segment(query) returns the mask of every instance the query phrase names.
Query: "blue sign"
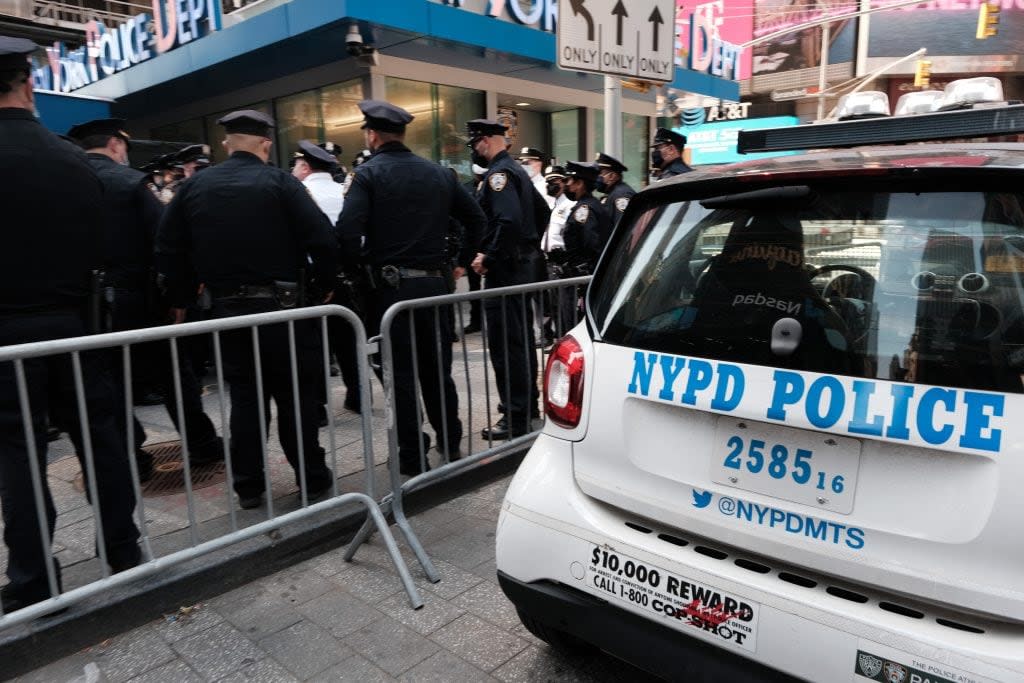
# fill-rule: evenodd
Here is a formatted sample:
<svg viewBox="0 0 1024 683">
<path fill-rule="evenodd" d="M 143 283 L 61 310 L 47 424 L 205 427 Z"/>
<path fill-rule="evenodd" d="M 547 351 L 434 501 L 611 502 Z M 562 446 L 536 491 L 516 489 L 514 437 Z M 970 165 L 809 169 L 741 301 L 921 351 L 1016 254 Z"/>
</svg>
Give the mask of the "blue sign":
<svg viewBox="0 0 1024 683">
<path fill-rule="evenodd" d="M 673 129 L 687 137 L 687 147 L 691 152 L 691 165 L 723 164 L 760 158 L 794 154 L 795 152 L 740 154 L 736 152 L 736 142 L 739 131 L 790 126 L 797 125 L 800 120 L 794 116 L 772 117 L 748 119 L 707 123 L 702 121 L 693 125 L 686 125 Z"/>
</svg>

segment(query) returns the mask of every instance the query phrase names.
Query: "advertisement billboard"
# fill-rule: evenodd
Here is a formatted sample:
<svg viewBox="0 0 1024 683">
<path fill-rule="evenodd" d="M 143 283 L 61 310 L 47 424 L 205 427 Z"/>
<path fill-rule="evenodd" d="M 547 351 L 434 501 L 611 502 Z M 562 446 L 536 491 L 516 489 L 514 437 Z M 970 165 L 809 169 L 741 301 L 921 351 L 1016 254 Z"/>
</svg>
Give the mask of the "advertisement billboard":
<svg viewBox="0 0 1024 683">
<path fill-rule="evenodd" d="M 761 158 L 794 154 L 795 152 L 740 154 L 736 151 L 736 142 L 739 130 L 751 130 L 791 126 L 800 123 L 796 116 L 781 116 L 747 119 L 740 118 L 729 120 L 709 122 L 708 119 L 718 115 L 715 109 L 707 110 L 699 108 L 684 111 L 682 121 L 692 124 L 677 127 L 672 130 L 687 136 L 687 148 L 690 152 L 690 163 L 694 166 L 731 163 Z M 735 106 L 742 108 L 742 104 Z"/>
<path fill-rule="evenodd" d="M 777 37 L 755 45 L 752 49 L 752 74 L 757 75 L 773 74 L 791 70 L 818 67 L 821 63 L 821 47 L 822 27 L 816 26 Z M 755 17 L 753 35 L 755 39 L 762 39 L 778 31 L 808 23 L 827 16 L 857 11 L 858 5 L 857 0 L 755 0 Z M 855 45 L 855 20 L 846 20 L 832 23 L 828 63 L 833 64 L 853 61 Z"/>
<path fill-rule="evenodd" d="M 738 81 L 751 77 L 751 53 L 749 49 L 738 49 L 738 46 L 752 40 L 754 19 L 751 13 L 749 0 L 720 0 L 697 4 L 683 0 L 676 0 L 676 66 L 704 72 Z"/>
</svg>

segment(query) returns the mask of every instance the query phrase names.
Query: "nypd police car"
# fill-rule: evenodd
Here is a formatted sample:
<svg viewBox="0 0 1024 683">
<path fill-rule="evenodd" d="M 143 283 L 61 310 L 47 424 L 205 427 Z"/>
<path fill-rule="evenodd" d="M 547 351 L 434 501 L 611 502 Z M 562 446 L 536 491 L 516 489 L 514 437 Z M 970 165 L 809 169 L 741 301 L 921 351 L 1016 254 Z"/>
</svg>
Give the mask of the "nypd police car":
<svg viewBox="0 0 1024 683">
<path fill-rule="evenodd" d="M 1024 142 L 1024 105 L 1001 102 L 992 79 L 954 83 L 912 115 L 884 117 L 865 92 L 847 102 L 850 119 L 739 134 L 740 152 L 805 150 L 801 153 L 694 172 L 648 188 L 634 198 L 606 248 L 587 293 L 585 320 L 554 346 L 544 375 L 547 424 L 517 473 L 505 498 L 497 534 L 498 579 L 529 630 L 556 647 L 598 647 L 669 680 L 757 680 L 969 682 L 1024 680 L 1024 239 Z M 845 237 L 832 244 L 808 238 L 833 224 Z"/>
</svg>

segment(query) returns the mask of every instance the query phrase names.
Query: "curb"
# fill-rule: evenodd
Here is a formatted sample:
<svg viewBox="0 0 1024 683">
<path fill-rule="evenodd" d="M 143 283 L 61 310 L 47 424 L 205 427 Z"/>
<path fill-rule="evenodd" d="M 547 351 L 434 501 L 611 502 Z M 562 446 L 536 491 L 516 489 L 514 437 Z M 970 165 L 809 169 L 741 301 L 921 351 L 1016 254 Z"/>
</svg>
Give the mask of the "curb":
<svg viewBox="0 0 1024 683">
<path fill-rule="evenodd" d="M 206 601 L 248 583 L 347 544 L 362 525 L 364 512 L 337 509 L 316 518 L 294 523 L 272 534 L 267 534 L 174 567 L 162 575 L 152 576 L 83 601 L 62 614 L 43 618 L 0 634 L 0 662 L 4 662 L 0 680 L 7 680 L 27 673 L 109 638 L 176 611 L 180 605 Z M 499 459 L 481 464 L 415 490 L 404 497 L 408 517 L 512 474 L 529 449 L 528 445 Z M 418 567 L 409 566 L 414 574 Z"/>
</svg>

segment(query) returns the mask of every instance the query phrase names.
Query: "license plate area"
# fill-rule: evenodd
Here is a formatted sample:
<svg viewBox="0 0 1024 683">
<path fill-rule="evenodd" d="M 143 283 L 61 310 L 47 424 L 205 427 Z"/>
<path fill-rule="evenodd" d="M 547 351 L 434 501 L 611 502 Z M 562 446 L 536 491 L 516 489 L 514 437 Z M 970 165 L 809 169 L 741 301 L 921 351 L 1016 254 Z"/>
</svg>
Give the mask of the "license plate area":
<svg viewBox="0 0 1024 683">
<path fill-rule="evenodd" d="M 862 443 L 856 439 L 722 416 L 718 419 L 715 429 L 715 439 L 710 459 L 710 474 L 712 481 L 729 487 L 758 493 L 784 500 L 803 504 L 816 509 L 848 514 L 853 508 Z"/>
</svg>

